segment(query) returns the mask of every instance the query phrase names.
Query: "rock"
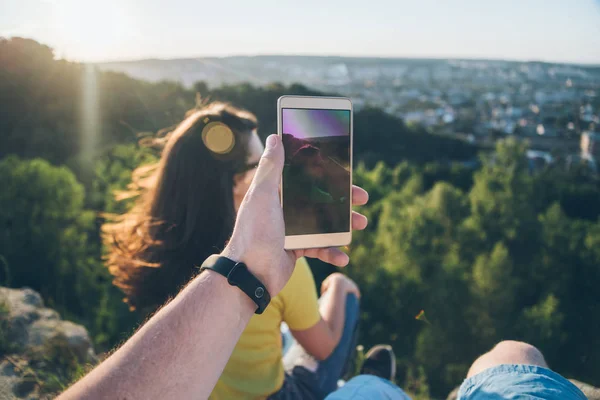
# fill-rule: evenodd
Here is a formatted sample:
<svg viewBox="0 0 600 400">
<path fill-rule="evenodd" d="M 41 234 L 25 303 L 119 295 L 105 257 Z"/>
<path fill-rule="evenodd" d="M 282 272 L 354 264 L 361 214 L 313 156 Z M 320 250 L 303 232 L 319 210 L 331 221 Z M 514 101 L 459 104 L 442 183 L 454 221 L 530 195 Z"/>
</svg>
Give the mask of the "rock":
<svg viewBox="0 0 600 400">
<path fill-rule="evenodd" d="M 35 391 L 37 384 L 36 380 L 32 377 L 26 377 L 20 379 L 13 387 L 13 392 L 16 397 L 19 398 L 25 397 Z"/>
<path fill-rule="evenodd" d="M 589 400 L 600 400 L 600 389 L 582 382 L 572 379 L 568 379 L 583 392 Z M 446 400 L 456 400 L 458 395 L 459 387 L 457 387 L 449 394 Z"/>
<path fill-rule="evenodd" d="M 0 349 L 0 399 L 40 399 L 39 383 L 36 373 L 36 367 L 46 368 L 51 365 L 53 359 L 67 355 L 78 360 L 79 364 L 93 363 L 97 361 L 90 337 L 86 329 L 82 326 L 69 321 L 62 320 L 58 312 L 45 307 L 41 296 L 36 292 L 28 288 L 20 289 L 12 289 L 0 287 L 0 301 L 3 305 L 0 317 L 1 326 L 0 337 L 4 339 L 4 345 L 8 344 L 8 348 Z M 2 354 L 3 350 L 9 354 Z"/>
<path fill-rule="evenodd" d="M 0 299 L 4 299 L 8 309 L 8 330 L 6 334 L 9 341 L 23 351 L 33 350 L 49 342 L 57 336 L 64 336 L 69 347 L 77 356 L 80 362 L 95 362 L 96 358 L 88 332 L 84 327 L 69 321 L 61 320 L 59 314 L 54 310 L 44 307 L 43 301 L 38 293 L 28 288 L 20 289 L 10 289 L 0 287 Z"/>
<path fill-rule="evenodd" d="M 77 357 L 80 362 L 91 362 L 95 361 L 94 354 L 89 355 L 89 350 L 93 348 L 87 331 L 83 326 L 67 321 L 52 319 L 48 320 L 44 319 L 38 319 L 29 327 L 28 336 L 27 347 L 31 348 L 40 347 L 47 343 L 52 339 L 59 335 L 65 338 L 66 343 L 68 347 Z"/>
<path fill-rule="evenodd" d="M 0 362 L 0 399 L 10 399 L 17 398 L 13 390 L 13 388 L 17 387 L 20 383 L 21 379 L 14 366 L 9 361 L 5 360 L 5 361 Z"/>
</svg>

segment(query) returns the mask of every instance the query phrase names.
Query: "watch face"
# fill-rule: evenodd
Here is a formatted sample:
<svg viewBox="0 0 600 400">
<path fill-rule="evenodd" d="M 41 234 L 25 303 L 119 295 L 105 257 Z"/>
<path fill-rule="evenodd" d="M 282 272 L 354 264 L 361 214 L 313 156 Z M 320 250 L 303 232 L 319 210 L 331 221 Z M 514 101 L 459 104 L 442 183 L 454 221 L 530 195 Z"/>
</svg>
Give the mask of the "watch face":
<svg viewBox="0 0 600 400">
<path fill-rule="evenodd" d="M 257 287 L 255 291 L 254 296 L 258 299 L 264 298 L 263 297 L 265 293 L 265 290 L 261 287 Z"/>
</svg>

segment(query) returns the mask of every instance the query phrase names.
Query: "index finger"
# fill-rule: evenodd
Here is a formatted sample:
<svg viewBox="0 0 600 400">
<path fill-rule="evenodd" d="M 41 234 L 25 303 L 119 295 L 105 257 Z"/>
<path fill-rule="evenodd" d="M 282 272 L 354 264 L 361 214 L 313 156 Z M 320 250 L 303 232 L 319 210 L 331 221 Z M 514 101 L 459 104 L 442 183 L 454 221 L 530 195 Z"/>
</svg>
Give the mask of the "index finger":
<svg viewBox="0 0 600 400">
<path fill-rule="evenodd" d="M 302 255 L 307 257 L 320 259 L 321 261 L 332 264 L 338 267 L 342 267 L 346 266 L 349 262 L 349 258 L 347 254 L 336 248 L 328 247 L 330 248 L 315 248 L 307 249 L 303 250 Z"/>
<path fill-rule="evenodd" d="M 363 205 L 364 205 L 368 202 L 369 196 L 368 192 L 358 186 L 354 185 L 352 187 L 352 205 L 358 206 Z"/>
</svg>

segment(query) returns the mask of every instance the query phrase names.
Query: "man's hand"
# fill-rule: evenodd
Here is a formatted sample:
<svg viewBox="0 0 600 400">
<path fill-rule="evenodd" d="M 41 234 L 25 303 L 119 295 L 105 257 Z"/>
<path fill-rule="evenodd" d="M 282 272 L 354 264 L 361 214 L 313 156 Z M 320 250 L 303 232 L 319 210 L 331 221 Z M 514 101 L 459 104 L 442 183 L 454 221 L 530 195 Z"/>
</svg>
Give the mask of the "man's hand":
<svg viewBox="0 0 600 400">
<path fill-rule="evenodd" d="M 285 285 L 291 276 L 296 260 L 303 256 L 315 258 L 341 267 L 347 265 L 349 259 L 347 255 L 337 248 L 326 248 L 284 251 L 285 231 L 282 208 L 280 203 L 279 190 L 284 161 L 284 149 L 280 138 L 276 135 L 270 135 L 267 140 L 266 148 L 251 186 L 240 207 L 232 237 L 222 255 L 236 261 L 244 262 L 252 273 L 265 284 L 271 296 L 275 296 Z M 368 193 L 359 187 L 352 186 L 353 205 L 365 205 L 368 200 Z M 363 230 L 367 225 L 367 217 L 353 211 L 352 216 L 352 230 Z"/>
<path fill-rule="evenodd" d="M 345 294 L 353 293 L 358 299 L 361 295 L 359 289 L 355 282 L 345 275 L 340 273 L 333 273 L 326 278 L 322 283 L 321 288 L 321 296 L 330 289 L 338 285 Z"/>
</svg>

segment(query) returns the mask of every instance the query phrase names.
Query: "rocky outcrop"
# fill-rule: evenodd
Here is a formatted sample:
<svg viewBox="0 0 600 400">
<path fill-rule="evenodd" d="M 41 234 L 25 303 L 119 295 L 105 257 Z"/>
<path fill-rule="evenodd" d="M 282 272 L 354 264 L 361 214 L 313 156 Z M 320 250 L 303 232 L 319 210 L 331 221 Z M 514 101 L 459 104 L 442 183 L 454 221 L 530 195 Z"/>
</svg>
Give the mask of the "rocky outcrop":
<svg viewBox="0 0 600 400">
<path fill-rule="evenodd" d="M 69 369 L 74 365 L 82 365 L 97 362 L 89 334 L 84 327 L 69 321 L 62 320 L 56 311 L 45 307 L 41 295 L 30 289 L 10 289 L 0 287 L 0 360 L 0 399 L 40 398 L 39 390 L 43 383 L 40 376 L 46 376 L 52 373 L 53 362 L 67 364 Z M 42 373 L 36 374 L 36 367 L 47 369 Z"/>
</svg>

